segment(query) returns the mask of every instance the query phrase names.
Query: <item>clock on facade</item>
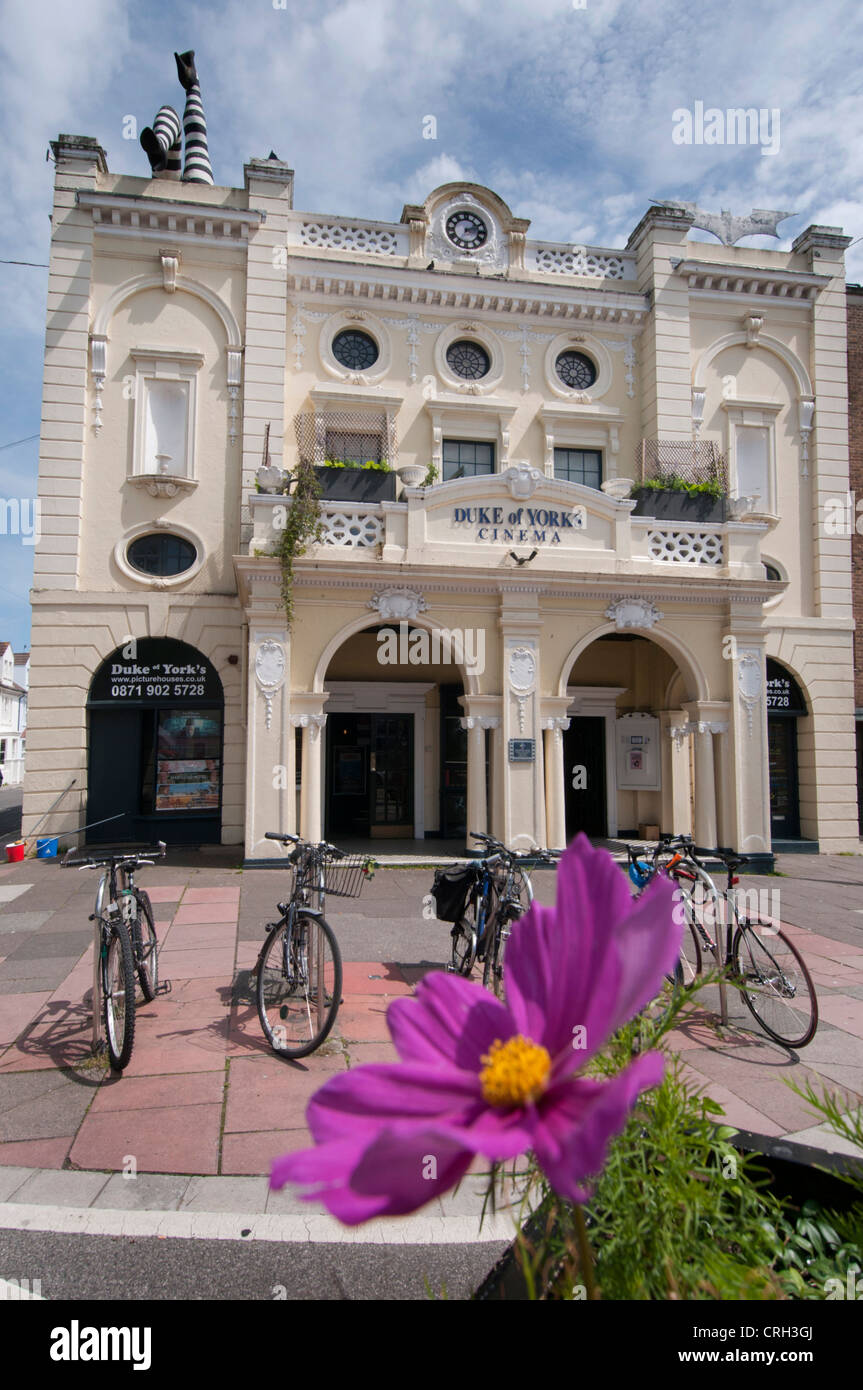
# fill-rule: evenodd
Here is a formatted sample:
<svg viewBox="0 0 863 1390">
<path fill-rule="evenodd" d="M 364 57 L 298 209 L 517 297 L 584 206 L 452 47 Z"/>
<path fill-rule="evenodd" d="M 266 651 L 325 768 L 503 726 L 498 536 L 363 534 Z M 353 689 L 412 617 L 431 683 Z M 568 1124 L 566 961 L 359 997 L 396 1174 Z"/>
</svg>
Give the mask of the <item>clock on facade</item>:
<svg viewBox="0 0 863 1390">
<path fill-rule="evenodd" d="M 488 230 L 482 218 L 472 212 L 464 210 L 455 212 L 448 217 L 445 224 L 446 233 L 450 241 L 459 249 L 469 251 L 476 250 L 486 242 L 488 235 Z"/>
</svg>

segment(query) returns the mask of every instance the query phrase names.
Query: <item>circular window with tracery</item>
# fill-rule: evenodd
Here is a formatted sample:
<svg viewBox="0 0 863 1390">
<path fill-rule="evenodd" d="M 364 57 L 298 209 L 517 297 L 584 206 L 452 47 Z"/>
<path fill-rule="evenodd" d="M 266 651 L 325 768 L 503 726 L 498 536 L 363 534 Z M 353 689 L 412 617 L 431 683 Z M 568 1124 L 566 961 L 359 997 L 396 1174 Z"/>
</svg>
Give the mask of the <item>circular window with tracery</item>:
<svg viewBox="0 0 863 1390">
<path fill-rule="evenodd" d="M 558 376 L 565 385 L 574 390 L 584 391 L 594 384 L 597 378 L 597 370 L 592 360 L 583 353 L 573 350 L 565 350 L 556 358 L 555 367 Z"/>
<path fill-rule="evenodd" d="M 135 569 L 145 574 L 162 577 L 179 575 L 192 567 L 197 559 L 197 552 L 195 546 L 180 536 L 169 534 L 154 533 L 141 536 L 130 542 L 126 552 L 128 563 Z"/>
<path fill-rule="evenodd" d="M 484 221 L 475 213 L 465 210 L 453 213 L 446 219 L 445 228 L 447 236 L 452 243 L 461 250 L 471 251 L 479 248 L 486 242 L 488 235 L 488 230 Z"/>
<path fill-rule="evenodd" d="M 379 353 L 378 345 L 369 334 L 355 329 L 346 329 L 336 335 L 332 343 L 332 354 L 343 367 L 352 371 L 363 371 L 373 366 L 378 359 Z"/>
<path fill-rule="evenodd" d="M 446 361 L 453 374 L 467 380 L 478 380 L 487 375 L 490 369 L 490 357 L 483 347 L 473 341 L 459 340 L 448 346 L 446 353 Z"/>
</svg>

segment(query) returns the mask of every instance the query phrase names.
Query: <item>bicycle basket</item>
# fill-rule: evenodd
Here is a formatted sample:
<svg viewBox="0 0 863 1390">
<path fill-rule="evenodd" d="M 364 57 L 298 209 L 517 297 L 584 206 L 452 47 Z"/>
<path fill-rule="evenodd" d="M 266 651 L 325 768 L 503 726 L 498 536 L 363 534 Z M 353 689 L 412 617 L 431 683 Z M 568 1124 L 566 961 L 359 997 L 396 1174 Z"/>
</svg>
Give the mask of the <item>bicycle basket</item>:
<svg viewBox="0 0 863 1390">
<path fill-rule="evenodd" d="M 453 868 L 439 869 L 435 873 L 431 894 L 436 904 L 435 911 L 438 920 L 455 923 L 460 919 L 463 914 L 467 898 L 476 878 L 476 868 L 472 866 L 461 866 Z"/>
<path fill-rule="evenodd" d="M 367 855 L 356 854 L 337 859 L 326 859 L 323 864 L 324 888 L 327 895 L 351 898 L 358 897 L 365 882 L 372 878 L 377 867 L 376 862 Z"/>
</svg>

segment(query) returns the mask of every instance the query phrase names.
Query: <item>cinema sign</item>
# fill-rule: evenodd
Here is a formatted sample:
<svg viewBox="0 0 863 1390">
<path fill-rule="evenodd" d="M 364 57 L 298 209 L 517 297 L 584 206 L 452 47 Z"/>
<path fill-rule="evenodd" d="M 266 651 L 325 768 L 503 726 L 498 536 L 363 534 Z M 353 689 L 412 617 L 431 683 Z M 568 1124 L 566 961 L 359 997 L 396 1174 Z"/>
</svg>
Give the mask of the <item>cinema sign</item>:
<svg viewBox="0 0 863 1390">
<path fill-rule="evenodd" d="M 583 506 L 567 509 L 525 506 L 512 509 L 499 506 L 468 506 L 452 508 L 453 525 L 473 528 L 474 538 L 479 541 L 542 544 L 561 544 L 561 533 L 570 530 L 585 530 L 588 514 Z"/>
</svg>

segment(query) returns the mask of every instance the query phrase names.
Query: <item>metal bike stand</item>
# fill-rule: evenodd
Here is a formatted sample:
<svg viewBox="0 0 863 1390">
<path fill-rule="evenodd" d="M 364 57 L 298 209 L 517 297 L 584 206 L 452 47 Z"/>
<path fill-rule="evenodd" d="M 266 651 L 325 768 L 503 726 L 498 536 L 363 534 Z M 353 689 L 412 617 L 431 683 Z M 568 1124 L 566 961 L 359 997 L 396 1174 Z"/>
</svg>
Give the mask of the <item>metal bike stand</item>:
<svg viewBox="0 0 863 1390">
<path fill-rule="evenodd" d="M 92 1006 L 92 1046 L 94 1054 L 100 1051 L 103 1042 L 100 1023 L 101 1009 L 101 919 L 97 917 L 94 926 L 94 956 Z"/>
</svg>

